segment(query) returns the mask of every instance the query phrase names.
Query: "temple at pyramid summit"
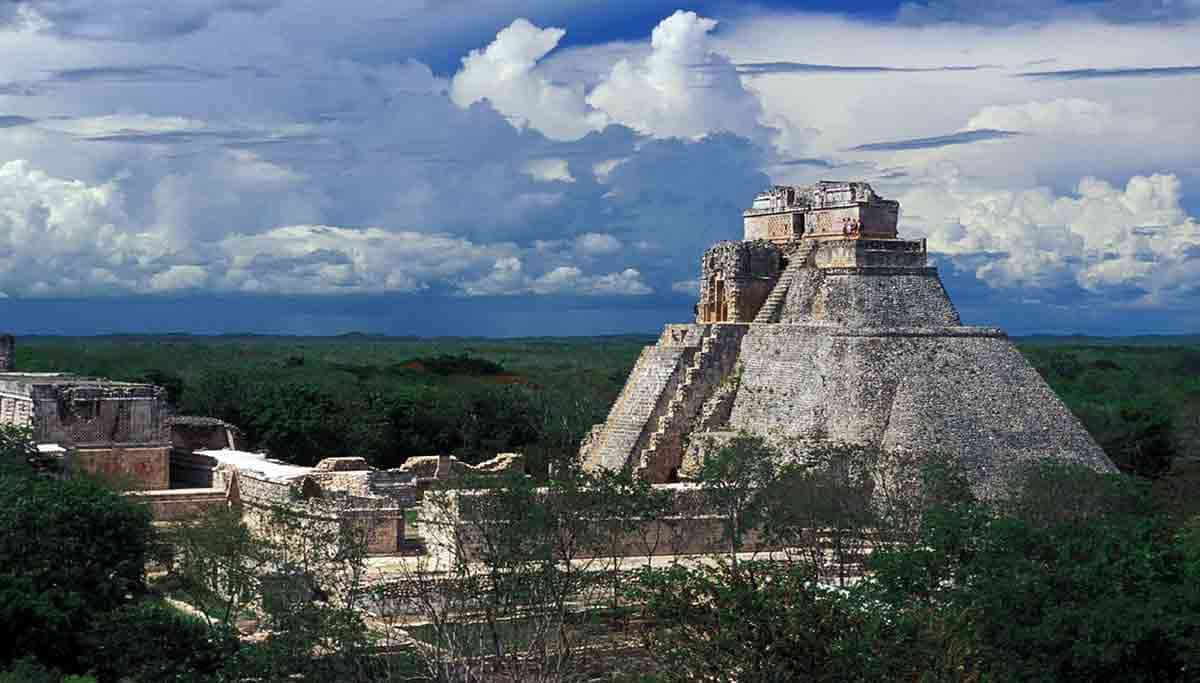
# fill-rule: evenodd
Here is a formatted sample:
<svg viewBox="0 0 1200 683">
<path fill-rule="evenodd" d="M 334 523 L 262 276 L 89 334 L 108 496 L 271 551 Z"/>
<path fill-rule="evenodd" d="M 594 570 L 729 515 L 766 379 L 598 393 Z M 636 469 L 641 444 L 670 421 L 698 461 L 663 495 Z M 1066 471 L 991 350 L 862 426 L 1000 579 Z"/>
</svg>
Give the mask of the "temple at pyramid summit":
<svg viewBox="0 0 1200 683">
<path fill-rule="evenodd" d="M 585 469 L 627 469 L 656 484 L 689 478 L 705 448 L 744 431 L 781 443 L 835 442 L 917 454 L 937 452 L 960 458 L 979 494 L 995 494 L 1023 464 L 1046 458 L 1079 463 L 1104 472 L 1116 470 L 1100 447 L 999 328 L 963 325 L 937 274 L 928 263 L 925 241 L 904 239 L 898 235 L 899 203 L 879 197 L 866 182 L 823 182 L 807 187 L 776 186 L 758 195 L 744 214 L 744 239 L 716 243 L 703 254 L 695 322 L 667 325 L 656 344 L 644 348 L 604 424 L 596 425 L 580 447 Z"/>
</svg>

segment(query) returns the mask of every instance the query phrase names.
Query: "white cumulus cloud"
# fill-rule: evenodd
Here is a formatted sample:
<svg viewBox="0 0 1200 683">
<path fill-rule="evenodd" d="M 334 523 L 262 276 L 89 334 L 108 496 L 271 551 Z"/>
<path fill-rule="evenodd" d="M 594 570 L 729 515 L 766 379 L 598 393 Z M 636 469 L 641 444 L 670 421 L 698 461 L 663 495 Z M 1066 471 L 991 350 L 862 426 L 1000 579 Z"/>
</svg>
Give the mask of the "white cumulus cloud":
<svg viewBox="0 0 1200 683">
<path fill-rule="evenodd" d="M 450 96 L 461 108 L 485 99 L 518 126 L 531 126 L 551 138 L 562 140 L 576 139 L 605 125 L 606 120 L 602 113 L 589 110 L 583 98 L 583 88 L 552 83 L 536 69 L 537 62 L 557 46 L 566 31 L 558 28 L 540 28 L 524 19 L 518 19 L 498 33 L 494 41 L 482 50 L 472 50 L 462 61 L 462 68 L 455 74 L 450 87 Z"/>
<path fill-rule="evenodd" d="M 144 288 L 146 278 L 153 274 L 153 267 L 167 252 L 166 241 L 161 234 L 132 227 L 124 208 L 124 198 L 117 184 L 89 185 L 81 181 L 57 178 L 35 168 L 25 160 L 13 160 L 0 165 L 0 287 L 10 293 L 41 295 L 68 295 L 101 291 L 134 291 Z"/>
<path fill-rule="evenodd" d="M 494 41 L 484 49 L 471 51 L 452 80 L 450 94 L 455 103 L 463 107 L 485 99 L 517 126 L 531 126 L 554 140 L 572 140 L 616 122 L 650 136 L 696 138 L 712 133 L 731 132 L 767 144 L 778 131 L 763 124 L 764 113 L 757 97 L 745 88 L 734 64 L 710 45 L 709 35 L 718 22 L 681 9 L 663 20 L 652 31 L 649 51 L 620 58 L 587 94 L 583 82 L 566 84 L 553 81 L 539 63 L 556 47 L 566 32 L 558 28 L 540 28 L 521 18 L 498 33 Z M 611 168 L 597 167 L 597 175 L 605 175 Z"/>
<path fill-rule="evenodd" d="M 1191 287 L 1200 271 L 1200 223 L 1181 206 L 1182 188 L 1179 179 L 1170 173 L 1131 177 L 1123 188 L 1090 177 L 1080 181 L 1073 196 L 1056 195 L 1045 187 L 1016 191 L 978 188 L 951 177 L 939 186 L 929 183 L 900 197 L 906 212 L 918 215 L 931 249 L 966 263 L 973 263 L 971 257 L 985 255 L 982 265 L 975 265 L 977 277 L 995 288 L 1077 286 L 1093 292 L 1129 287 L 1143 290 L 1142 303 L 1166 303 L 1175 295 Z"/>
<path fill-rule="evenodd" d="M 1099 135 L 1116 131 L 1129 132 L 1148 132 L 1153 126 L 1153 121 L 1145 116 L 1130 112 L 1116 115 L 1111 104 L 1082 98 L 1059 98 L 1047 101 L 1034 101 L 1017 105 L 993 105 L 984 107 L 968 121 L 965 130 L 991 129 L 1042 134 L 1073 135 Z"/>
<path fill-rule="evenodd" d="M 575 243 L 575 250 L 582 255 L 591 256 L 612 254 L 621 251 L 622 243 L 616 238 L 609 234 L 601 233 L 586 233 L 576 238 Z"/>
<path fill-rule="evenodd" d="M 576 182 L 570 171 L 567 161 L 563 159 L 546 158 L 530 160 L 525 166 L 525 172 L 536 180 L 544 182 Z"/>
<path fill-rule="evenodd" d="M 760 142 L 765 141 L 770 132 L 760 123 L 762 109 L 757 97 L 744 88 L 733 64 L 709 44 L 708 35 L 718 24 L 715 20 L 702 17 L 693 12 L 677 11 L 654 27 L 651 38 L 651 52 L 643 58 L 625 58 L 616 63 L 607 77 L 588 95 L 587 102 L 607 114 L 611 119 L 641 132 L 659 137 L 696 138 L 712 132 L 732 132 Z"/>
</svg>

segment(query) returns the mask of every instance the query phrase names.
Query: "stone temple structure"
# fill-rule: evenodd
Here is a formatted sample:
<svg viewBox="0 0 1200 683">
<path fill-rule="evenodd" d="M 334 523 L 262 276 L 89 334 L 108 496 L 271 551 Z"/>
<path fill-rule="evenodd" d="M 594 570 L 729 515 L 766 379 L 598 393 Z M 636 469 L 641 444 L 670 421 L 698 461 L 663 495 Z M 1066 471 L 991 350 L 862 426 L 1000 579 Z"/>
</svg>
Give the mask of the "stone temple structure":
<svg viewBox="0 0 1200 683">
<path fill-rule="evenodd" d="M 1114 470 L 1112 462 L 999 328 L 963 326 L 935 270 L 928 265 L 925 242 L 898 237 L 899 203 L 881 198 L 864 182 L 821 182 L 809 187 L 775 187 L 758 195 L 744 215 L 744 240 L 719 242 L 704 253 L 695 323 L 667 325 L 656 345 L 645 347 L 604 424 L 595 426 L 580 448 L 585 468 L 631 469 L 655 484 L 686 479 L 704 447 L 742 431 L 787 444 L 826 441 L 871 446 L 894 452 L 942 452 L 962 459 L 979 494 L 995 494 L 1020 464 L 1047 457 L 1078 462 L 1099 470 Z"/>
</svg>

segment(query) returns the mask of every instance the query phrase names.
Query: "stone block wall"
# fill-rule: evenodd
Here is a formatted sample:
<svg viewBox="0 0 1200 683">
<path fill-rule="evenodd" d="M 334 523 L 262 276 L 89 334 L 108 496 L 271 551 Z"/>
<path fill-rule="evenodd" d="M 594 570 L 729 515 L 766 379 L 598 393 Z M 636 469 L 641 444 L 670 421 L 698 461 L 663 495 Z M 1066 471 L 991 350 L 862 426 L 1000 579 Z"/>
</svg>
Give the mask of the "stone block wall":
<svg viewBox="0 0 1200 683">
<path fill-rule="evenodd" d="M 162 389 L 148 385 L 130 385 L 118 383 L 75 386 L 35 386 L 33 391 L 35 440 L 42 443 L 58 443 L 62 445 L 78 445 L 120 443 L 125 444 L 163 444 L 168 442 L 163 420 L 166 409 Z"/>
<path fill-rule="evenodd" d="M 404 536 L 404 507 L 385 499 L 348 495 L 333 496 L 327 500 L 301 500 L 297 498 L 297 487 L 291 482 L 261 478 L 243 471 L 234 475 L 237 494 L 230 494 L 242 505 L 243 517 L 250 528 L 258 534 L 273 534 L 272 519 L 278 509 L 299 518 L 300 526 L 313 525 L 314 529 L 330 530 L 331 525 L 353 524 L 366 529 L 368 536 L 368 555 L 390 555 L 399 552 Z"/>
<path fill-rule="evenodd" d="M 782 323 L 883 328 L 957 326 L 960 320 L 934 269 L 854 268 L 850 269 L 810 268 L 798 271 L 789 288 L 778 319 Z"/>
<path fill-rule="evenodd" d="M 0 424 L 8 424 L 26 427 L 32 426 L 33 410 L 33 400 L 27 397 L 0 394 Z"/>
<path fill-rule="evenodd" d="M 776 245 L 764 240 L 750 241 L 727 241 L 718 243 L 706 251 L 701 261 L 701 284 L 697 309 L 697 323 L 728 322 L 749 322 L 753 319 L 779 277 L 782 267 L 782 252 Z"/>
<path fill-rule="evenodd" d="M 128 493 L 130 498 L 147 506 L 154 522 L 177 522 L 196 518 L 211 510 L 220 509 L 228 505 L 225 488 L 198 488 L 196 489 L 178 489 L 158 491 L 142 491 Z"/>
<path fill-rule="evenodd" d="M 821 438 L 917 453 L 941 452 L 961 456 L 980 494 L 999 495 L 1011 473 L 1028 461 L 1048 457 L 1079 463 L 1106 472 L 1114 468 L 1097 444 L 1002 332 L 993 328 L 938 328 L 846 329 L 793 325 L 755 325 L 744 337 L 741 350 L 742 378 L 726 429 L 780 437 Z"/>
<path fill-rule="evenodd" d="M 15 337 L 10 334 L 0 334 L 0 372 L 12 372 L 15 368 Z"/>
<path fill-rule="evenodd" d="M 200 488 L 208 488 L 214 486 L 214 471 L 217 466 L 217 461 L 213 458 L 174 447 L 170 450 L 169 463 L 169 475 L 171 487 L 179 489 Z"/>
<path fill-rule="evenodd" d="M 578 550 L 578 558 L 615 557 L 646 557 L 703 554 L 727 551 L 728 543 L 724 536 L 724 518 L 709 511 L 697 484 L 680 483 L 660 485 L 654 488 L 671 494 L 671 507 L 663 517 L 658 519 L 598 520 L 594 523 L 600 526 L 611 525 L 604 535 L 604 540 Z M 483 490 L 457 490 L 438 493 L 447 498 L 427 499 L 419 509 L 419 521 L 425 543 L 433 565 L 445 567 L 457 559 L 473 562 L 484 558 L 484 531 L 493 521 L 480 514 L 487 508 L 474 500 L 491 494 Z M 755 532 L 744 537 L 744 551 L 770 550 L 771 546 Z"/>
<path fill-rule="evenodd" d="M 120 487 L 135 490 L 157 490 L 168 489 L 170 485 L 170 446 L 129 447 L 121 446 L 102 447 L 79 447 L 71 449 L 68 456 L 72 468 L 106 480 Z"/>
<path fill-rule="evenodd" d="M 849 238 L 851 239 L 834 239 L 817 241 L 812 260 L 816 266 L 822 268 L 874 268 L 879 267 L 902 268 L 927 268 L 927 256 L 924 240 L 919 240 Z"/>
</svg>

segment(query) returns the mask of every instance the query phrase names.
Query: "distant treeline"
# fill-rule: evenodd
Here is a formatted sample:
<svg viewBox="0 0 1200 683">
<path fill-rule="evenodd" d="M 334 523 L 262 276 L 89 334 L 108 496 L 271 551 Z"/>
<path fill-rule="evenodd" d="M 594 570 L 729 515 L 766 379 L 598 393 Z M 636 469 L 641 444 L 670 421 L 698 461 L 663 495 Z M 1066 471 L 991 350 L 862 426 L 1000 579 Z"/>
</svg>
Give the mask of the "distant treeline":
<svg viewBox="0 0 1200 683">
<path fill-rule="evenodd" d="M 1024 344 L 1021 349 L 1042 375 L 1080 419 L 1113 460 L 1125 471 L 1151 477 L 1164 473 L 1176 458 L 1189 460 L 1200 455 L 1200 346 L 1091 345 L 1087 346 Z"/>
<path fill-rule="evenodd" d="M 604 418 L 641 347 L 652 339 L 633 337 L 499 340 L 382 338 L 362 336 L 311 339 L 278 337 L 168 337 L 26 338 L 19 341 L 17 363 L 22 370 L 73 372 L 122 380 L 151 382 L 163 386 L 176 413 L 206 415 L 226 420 L 242 429 L 247 446 L 297 464 L 312 464 L 325 457 L 361 455 L 378 467 L 395 467 L 412 455 L 452 454 L 473 463 L 507 451 L 523 451 L 536 472 L 544 470 L 546 461 L 575 451 L 586 430 Z"/>
<path fill-rule="evenodd" d="M 269 450 L 275 457 L 306 464 L 335 455 L 362 455 L 379 467 L 395 466 L 410 456 L 449 452 L 473 463 L 507 450 L 524 450 L 537 470 L 548 460 L 572 453 L 589 426 L 604 419 L 640 349 L 653 338 L 637 336 L 495 340 L 472 338 L 421 339 L 348 335 L 333 338 L 165 336 L 77 338 L 22 338 L 16 360 L 21 369 L 67 371 L 161 384 L 178 413 L 216 416 L 242 428 L 249 447 Z M 1174 460 L 1200 457 L 1200 337 L 1140 337 L 1124 339 L 1077 337 L 1032 337 L 1017 339 L 1019 347 L 1123 470 L 1151 477 L 1162 475 Z"/>
</svg>

